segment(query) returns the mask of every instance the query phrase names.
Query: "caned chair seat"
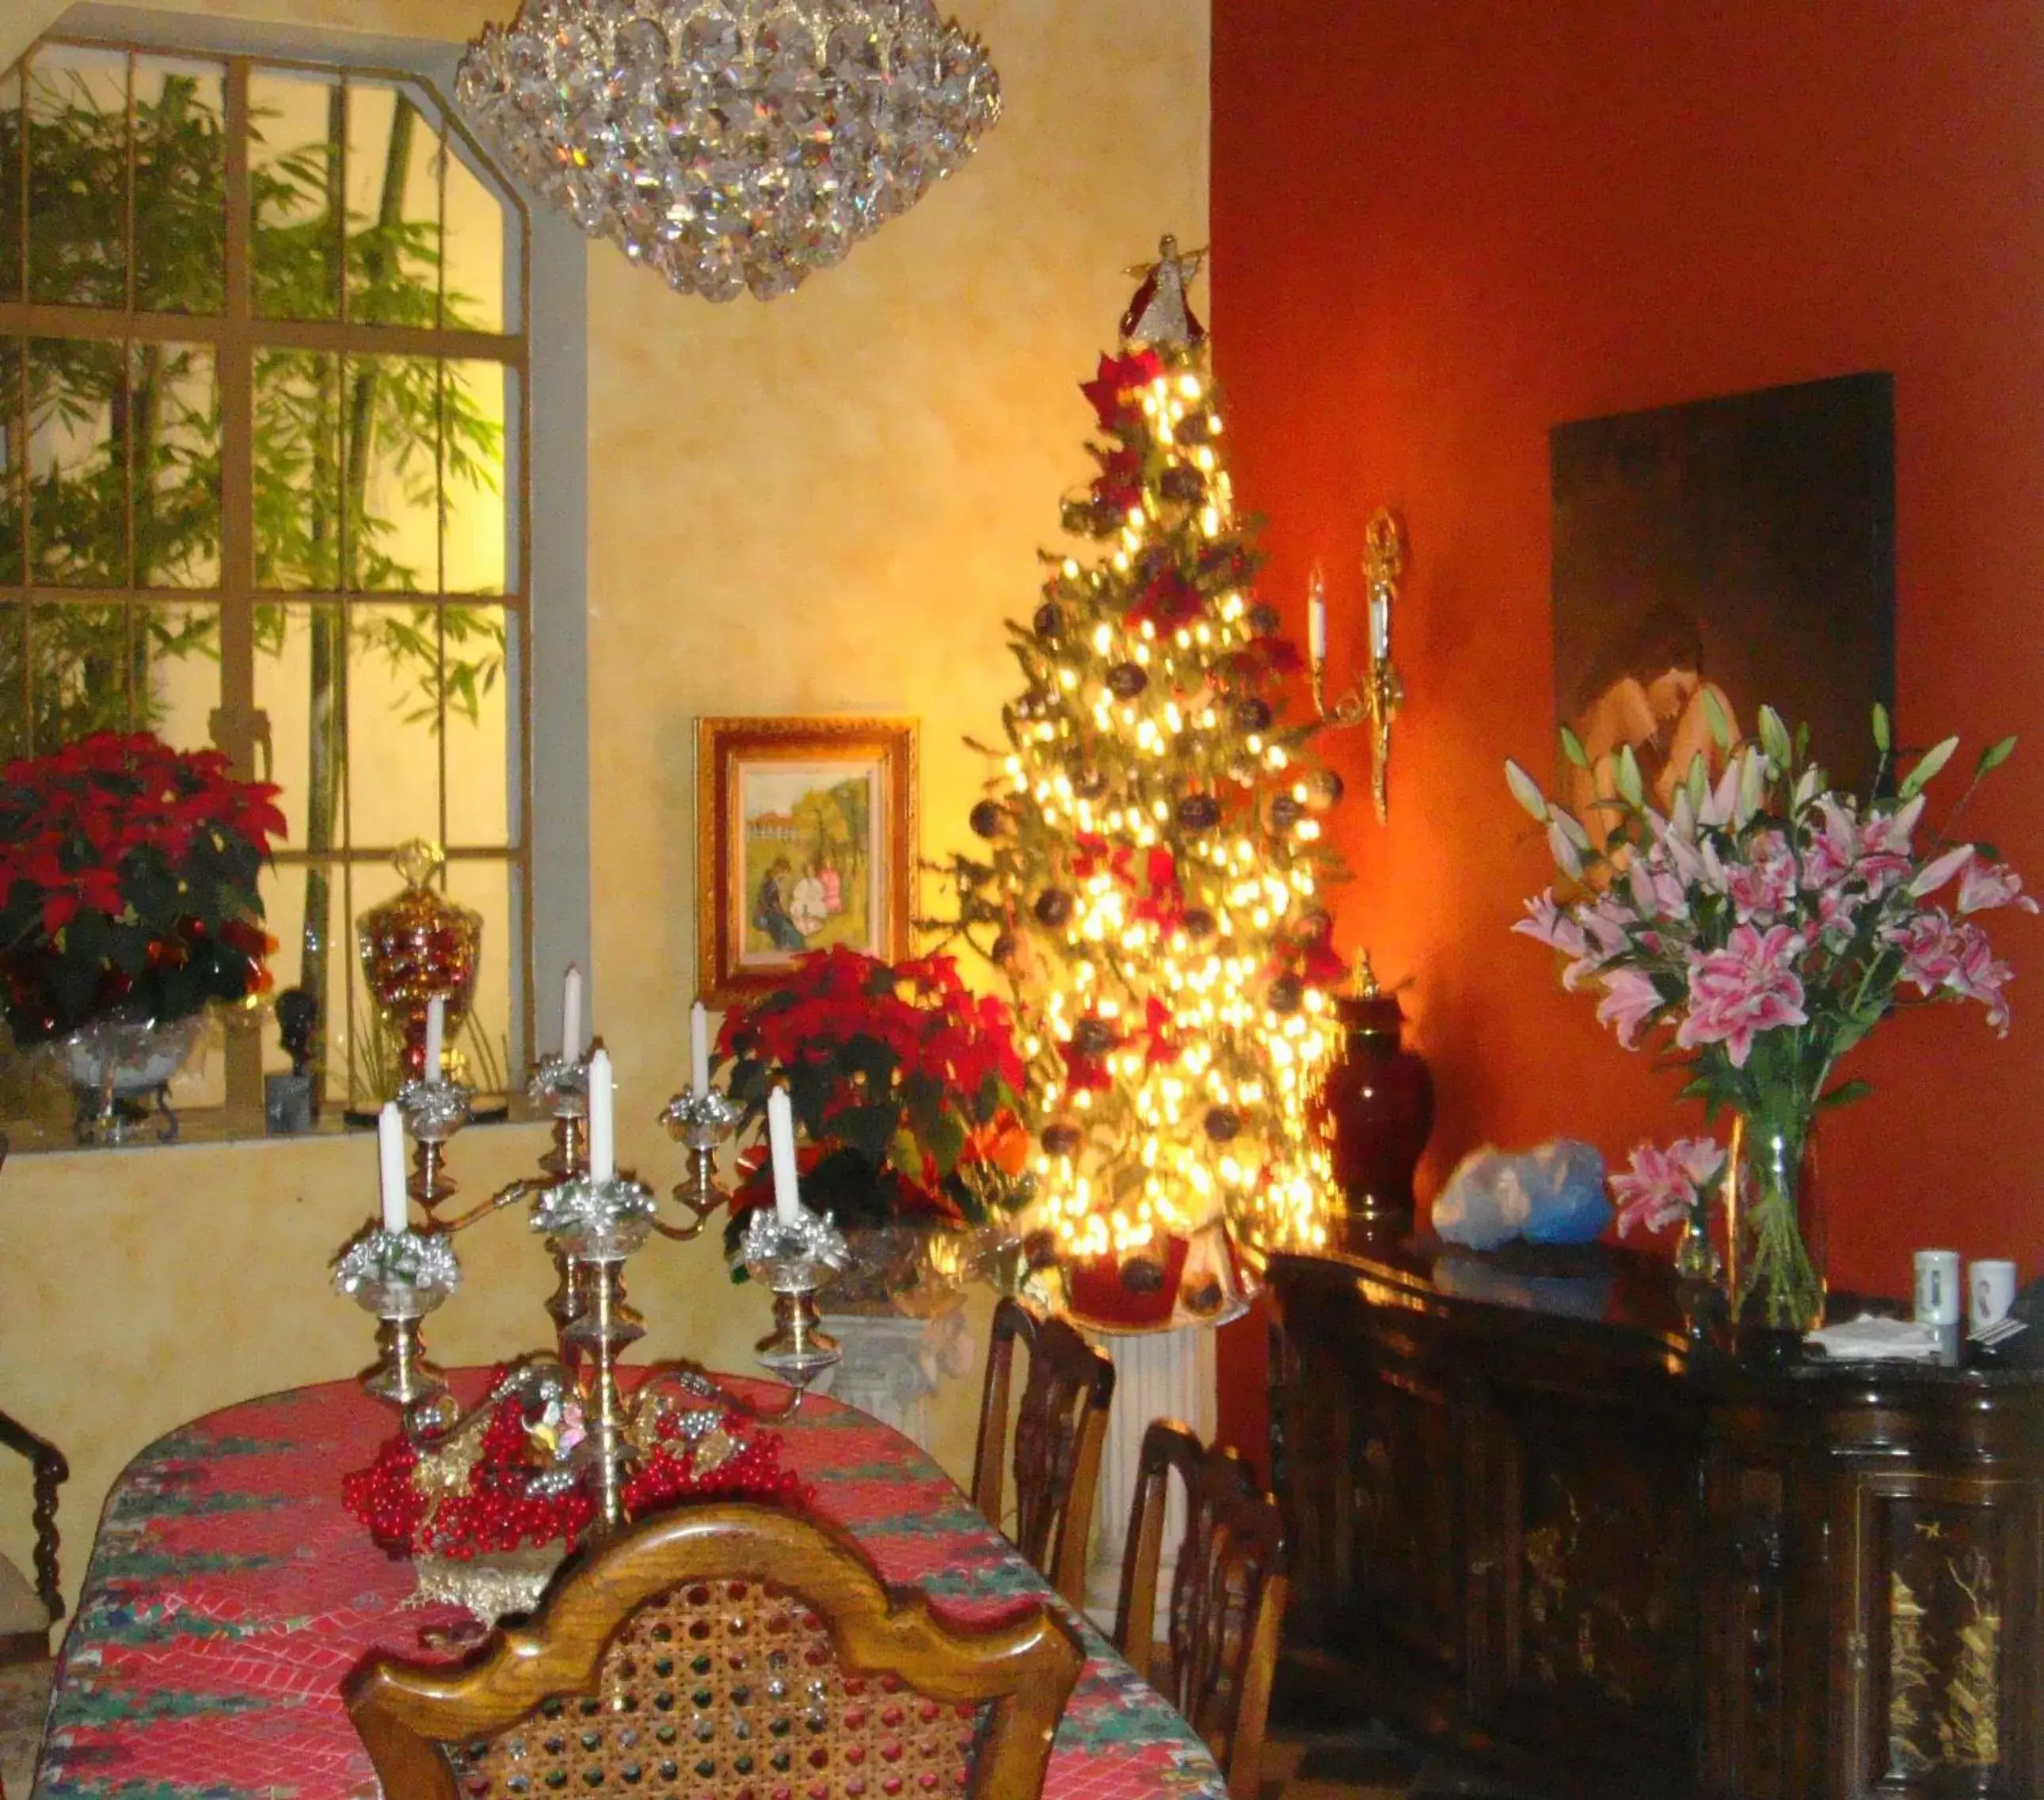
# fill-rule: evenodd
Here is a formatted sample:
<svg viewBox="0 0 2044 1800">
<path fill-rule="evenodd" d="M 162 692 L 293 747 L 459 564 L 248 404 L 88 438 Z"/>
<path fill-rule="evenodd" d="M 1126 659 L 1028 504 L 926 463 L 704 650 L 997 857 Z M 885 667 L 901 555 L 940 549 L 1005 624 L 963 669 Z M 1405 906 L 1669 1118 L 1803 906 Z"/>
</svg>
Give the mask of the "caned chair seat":
<svg viewBox="0 0 2044 1800">
<path fill-rule="evenodd" d="M 885 1587 L 856 1545 L 836 1529 L 768 1506 L 719 1502 L 686 1505 L 643 1522 L 569 1566 L 528 1627 L 498 1630 L 467 1666 L 455 1670 L 375 1657 L 349 1677 L 345 1698 L 388 1800 L 532 1800 L 686 1792 L 725 1800 L 851 1800 L 856 1795 L 965 1796 L 966 1800 L 1022 1800 L 1040 1793 L 1053 1733 L 1084 1658 L 1074 1632 L 1041 1606 L 994 1628 L 953 1630 L 933 1619 L 922 1597 Z"/>
<path fill-rule="evenodd" d="M 1007 1440 L 1014 1346 L 1019 1338 L 1028 1346 L 1028 1371 L 1015 1420 L 1012 1462 L 1016 1487 L 1015 1545 L 1070 1605 L 1083 1608 L 1089 1539 L 1115 1377 L 1113 1362 L 1063 1318 L 1040 1316 L 1011 1296 L 1001 1300 L 994 1314 L 974 1463 L 972 1495 L 974 1505 L 998 1529 L 1003 1524 Z"/>
<path fill-rule="evenodd" d="M 1254 1800 L 1260 1790 L 1260 1760 L 1287 1585 L 1281 1512 L 1236 1450 L 1204 1446 L 1194 1433 L 1176 1422 L 1158 1420 L 1147 1427 L 1141 1447 L 1114 1632 L 1115 1644 L 1133 1667 L 1178 1708 L 1222 1765 L 1233 1800 Z M 1187 1514 L 1168 1602 L 1165 1641 L 1152 1641 L 1166 1503 L 1174 1472 L 1182 1486 Z"/>
</svg>

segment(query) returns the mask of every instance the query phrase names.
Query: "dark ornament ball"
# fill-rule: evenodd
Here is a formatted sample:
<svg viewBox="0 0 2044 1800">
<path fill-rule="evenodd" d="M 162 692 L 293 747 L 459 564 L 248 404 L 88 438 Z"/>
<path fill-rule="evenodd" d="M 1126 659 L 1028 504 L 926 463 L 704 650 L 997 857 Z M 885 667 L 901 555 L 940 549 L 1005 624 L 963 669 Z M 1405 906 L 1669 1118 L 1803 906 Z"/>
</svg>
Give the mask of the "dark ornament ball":
<svg viewBox="0 0 2044 1800">
<path fill-rule="evenodd" d="M 1135 1255 L 1122 1263 L 1120 1271 L 1120 1280 L 1124 1288 L 1132 1293 L 1147 1295 L 1158 1293 L 1163 1286 L 1164 1270 L 1162 1262 L 1147 1255 Z"/>
<path fill-rule="evenodd" d="M 1122 662 L 1110 667 L 1105 677 L 1105 684 L 1110 693 L 1120 699 L 1128 700 L 1142 693 L 1148 686 L 1149 677 L 1143 668 L 1132 662 Z"/>
<path fill-rule="evenodd" d="M 1053 1121 L 1044 1127 L 1041 1134 L 1041 1142 L 1046 1153 L 1058 1157 L 1070 1157 L 1077 1154 L 1082 1145 L 1083 1137 L 1079 1127 L 1070 1121 Z"/>
<path fill-rule="evenodd" d="M 1166 470 L 1159 481 L 1160 489 L 1166 498 L 1176 502 L 1196 503 L 1204 497 L 1206 489 L 1206 482 L 1200 470 L 1189 464 L 1177 464 Z"/>
<path fill-rule="evenodd" d="M 969 823 L 973 831 L 982 839 L 991 840 L 1005 835 L 1010 827 L 1009 816 L 1005 808 L 994 800 L 988 799 L 974 804 L 969 816 Z"/>
<path fill-rule="evenodd" d="M 991 948 L 991 958 L 996 966 L 1005 969 L 1013 966 L 1020 948 L 1020 939 L 1014 931 L 1003 931 L 995 939 Z"/>
<path fill-rule="evenodd" d="M 1230 1142 L 1239 1134 L 1242 1123 L 1240 1115 L 1232 1109 L 1223 1107 L 1215 1107 L 1208 1110 L 1204 1121 L 1204 1130 L 1209 1139 L 1217 1144 Z"/>
<path fill-rule="evenodd" d="M 1268 729 L 1272 721 L 1272 712 L 1269 704 L 1260 698 L 1251 697 L 1239 701 L 1234 709 L 1234 720 L 1238 729 L 1246 733 L 1258 733 Z"/>
<path fill-rule="evenodd" d="M 1078 771 L 1072 778 L 1073 792 L 1078 798 L 1090 801 L 1098 800 L 1106 793 L 1109 784 L 1105 773 L 1095 766 L 1087 766 Z"/>
<path fill-rule="evenodd" d="M 1038 608 L 1032 622 L 1035 635 L 1046 642 L 1055 642 L 1062 636 L 1066 624 L 1064 612 L 1055 603 L 1047 602 Z"/>
<path fill-rule="evenodd" d="M 1291 793 L 1282 793 L 1274 797 L 1270 804 L 1269 812 L 1270 825 L 1274 830 L 1281 832 L 1288 831 L 1298 822 L 1304 810 L 1301 803 Z"/>
<path fill-rule="evenodd" d="M 1040 924 L 1053 929 L 1061 927 L 1070 920 L 1074 909 L 1074 899 L 1070 893 L 1062 889 L 1049 888 L 1039 894 L 1033 905 L 1034 915 Z"/>
<path fill-rule="evenodd" d="M 1196 793 L 1186 796 L 1178 801 L 1176 809 L 1177 821 L 1181 827 L 1192 831 L 1205 831 L 1217 824 L 1221 816 L 1219 802 L 1210 795 Z"/>
<path fill-rule="evenodd" d="M 1258 636 L 1268 636 L 1275 633 L 1279 628 L 1279 619 L 1275 609 L 1266 604 L 1259 602 L 1250 607 L 1247 615 L 1247 624 L 1251 631 Z"/>
<path fill-rule="evenodd" d="M 1341 776 L 1334 770 L 1324 768 L 1315 772 L 1308 782 L 1308 805 L 1316 812 L 1327 810 L 1339 802 L 1345 792 L 1345 784 Z"/>
<path fill-rule="evenodd" d="M 1296 976 L 1288 974 L 1281 977 L 1273 982 L 1266 1001 L 1270 1010 L 1281 1015 L 1289 1015 L 1297 1010 L 1302 998 L 1302 984 Z"/>
<path fill-rule="evenodd" d="M 1097 1018 L 1086 1017 L 1079 1020 L 1074 1028 L 1072 1040 L 1074 1047 L 1082 1056 L 1096 1059 L 1105 1055 L 1116 1047 L 1120 1039 L 1112 1027 Z"/>
<path fill-rule="evenodd" d="M 1183 914 L 1181 921 L 1181 927 L 1191 942 L 1197 944 L 1213 936 L 1216 930 L 1216 923 L 1212 914 L 1204 908 L 1191 908 Z"/>
</svg>

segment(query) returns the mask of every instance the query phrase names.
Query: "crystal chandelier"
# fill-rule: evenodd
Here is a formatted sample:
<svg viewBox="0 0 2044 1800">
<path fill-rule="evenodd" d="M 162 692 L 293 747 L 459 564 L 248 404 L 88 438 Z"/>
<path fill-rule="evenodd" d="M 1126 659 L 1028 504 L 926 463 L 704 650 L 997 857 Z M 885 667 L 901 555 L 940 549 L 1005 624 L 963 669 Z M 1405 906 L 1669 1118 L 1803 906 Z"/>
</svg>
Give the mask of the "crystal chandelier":
<svg viewBox="0 0 2044 1800">
<path fill-rule="evenodd" d="M 723 301 L 746 289 L 763 301 L 790 292 L 813 271 L 828 267 L 965 162 L 1001 110 L 998 78 L 978 39 L 938 16 L 930 0 L 526 0 L 510 26 L 488 28 L 463 56 L 456 76 L 455 98 L 481 136 L 517 175 L 567 212 L 590 236 L 610 238 L 679 290 Z"/>
</svg>

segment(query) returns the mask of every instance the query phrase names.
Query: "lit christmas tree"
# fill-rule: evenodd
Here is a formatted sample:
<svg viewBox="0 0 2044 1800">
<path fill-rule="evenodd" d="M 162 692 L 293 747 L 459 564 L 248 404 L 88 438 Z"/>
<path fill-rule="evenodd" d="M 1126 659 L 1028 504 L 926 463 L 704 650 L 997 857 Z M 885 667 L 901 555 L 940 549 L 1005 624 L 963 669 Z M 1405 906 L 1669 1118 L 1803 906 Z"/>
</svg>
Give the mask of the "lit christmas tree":
<svg viewBox="0 0 2044 1800">
<path fill-rule="evenodd" d="M 1341 781 L 1305 750 L 1313 725 L 1286 726 L 1283 687 L 1301 660 L 1251 589 L 1257 559 L 1233 507 L 1203 330 L 1187 306 L 1184 286 L 1199 265 L 1167 238 L 1122 323 L 1122 347 L 1083 387 L 1105 442 L 1089 445 L 1099 474 L 1063 508 L 1066 529 L 1097 546 L 1087 560 L 1047 554 L 1049 578 L 1032 622 L 1008 627 L 1025 688 L 1002 712 L 1008 748 L 978 746 L 1000 764 L 970 822 L 984 850 L 954 859 L 961 928 L 1009 978 L 1023 1023 L 1041 1205 L 1067 1268 L 1116 1275 L 1131 1296 L 1156 1295 L 1166 1315 L 1212 1316 L 1228 1299 L 1227 1274 L 1194 1268 L 1174 1295 L 1160 1292 L 1181 1245 L 1219 1222 L 1239 1245 L 1324 1242 L 1318 1217 L 1331 1176 L 1308 1104 L 1338 1041 L 1325 990 L 1346 973 L 1331 946 L 1320 816 L 1340 797 Z"/>
</svg>

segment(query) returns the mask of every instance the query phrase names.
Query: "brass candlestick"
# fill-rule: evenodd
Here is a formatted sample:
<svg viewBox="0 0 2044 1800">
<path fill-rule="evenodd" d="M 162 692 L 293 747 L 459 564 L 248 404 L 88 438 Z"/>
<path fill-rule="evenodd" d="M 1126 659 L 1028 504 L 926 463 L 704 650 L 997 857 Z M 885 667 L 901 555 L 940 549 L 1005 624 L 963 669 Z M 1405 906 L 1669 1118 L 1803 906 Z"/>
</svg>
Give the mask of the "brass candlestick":
<svg viewBox="0 0 2044 1800">
<path fill-rule="evenodd" d="M 458 1288 L 460 1269 L 445 1236 L 407 1230 L 394 1233 L 370 1227 L 345 1248 L 336 1261 L 332 1285 L 378 1318 L 377 1363 L 361 1377 L 364 1391 L 398 1407 L 406 1433 L 416 1440 L 446 1429 L 455 1410 L 442 1372 L 425 1357 L 421 1321 Z"/>
<path fill-rule="evenodd" d="M 585 1176 L 563 1182 L 540 1196 L 532 1211 L 532 1226 L 555 1242 L 582 1266 L 586 1299 L 566 1328 L 565 1336 L 593 1357 L 584 1405 L 586 1437 L 576 1453 L 578 1466 L 594 1472 L 604 1528 L 612 1531 L 625 1523 L 623 1494 L 627 1470 L 637 1458 L 616 1379 L 618 1352 L 643 1334 L 643 1323 L 624 1303 L 621 1272 L 624 1261 L 646 1242 L 655 1206 L 651 1190 L 629 1177 L 615 1175 L 604 1179 Z"/>
<path fill-rule="evenodd" d="M 849 1258 L 845 1240 L 829 1219 L 798 1207 L 795 1219 L 784 1221 L 771 1207 L 761 1206 L 752 1213 L 740 1257 L 749 1274 L 774 1295 L 775 1328 L 755 1346 L 757 1359 L 795 1391 L 790 1411 L 816 1377 L 842 1359 L 836 1339 L 821 1330 L 815 1295 L 827 1276 L 844 1268 Z"/>
<path fill-rule="evenodd" d="M 728 1138 L 742 1115 L 742 1109 L 725 1095 L 713 1090 L 676 1095 L 659 1117 L 671 1138 L 688 1147 L 691 1164 L 690 1176 L 672 1190 L 672 1196 L 690 1216 L 680 1227 L 660 1226 L 665 1234 L 684 1242 L 697 1236 L 710 1217 L 729 1200 L 729 1193 L 715 1181 L 715 1155 L 719 1146 Z"/>
<path fill-rule="evenodd" d="M 457 1184 L 446 1170 L 446 1142 L 469 1121 L 472 1090 L 456 1082 L 442 1080 L 406 1081 L 394 1096 L 407 1131 L 414 1141 L 413 1172 L 407 1184 L 407 1194 L 425 1208 L 435 1230 L 446 1229 L 436 1210 L 457 1192 Z"/>
<path fill-rule="evenodd" d="M 555 1182 L 579 1180 L 587 1176 L 588 1062 L 555 1056 L 544 1060 L 534 1070 L 527 1090 L 533 1104 L 545 1107 L 553 1118 L 553 1143 L 540 1165 Z M 556 1288 L 544 1304 L 555 1324 L 558 1353 L 563 1363 L 571 1369 L 577 1366 L 581 1344 L 571 1330 L 584 1302 L 582 1273 L 578 1259 L 558 1241 L 549 1241 L 557 1272 Z"/>
</svg>

